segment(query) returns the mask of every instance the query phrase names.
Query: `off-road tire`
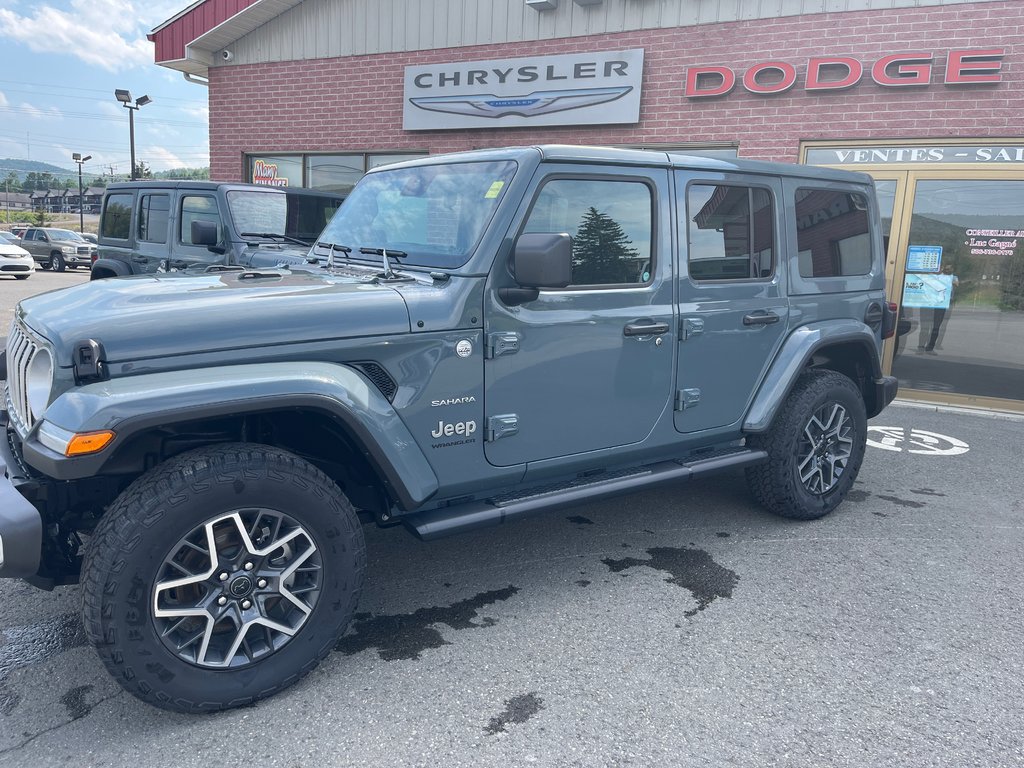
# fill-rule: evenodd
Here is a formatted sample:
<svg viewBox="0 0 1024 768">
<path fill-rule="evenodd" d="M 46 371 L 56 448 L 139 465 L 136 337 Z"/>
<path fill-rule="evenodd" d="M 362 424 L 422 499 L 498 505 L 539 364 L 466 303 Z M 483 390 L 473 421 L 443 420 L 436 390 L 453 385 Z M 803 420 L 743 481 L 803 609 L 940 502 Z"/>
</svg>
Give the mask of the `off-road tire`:
<svg viewBox="0 0 1024 768">
<path fill-rule="evenodd" d="M 768 451 L 768 462 L 746 469 L 746 478 L 751 491 L 760 504 L 775 514 L 785 517 L 806 520 L 817 519 L 831 512 L 842 502 L 855 481 L 864 457 L 867 427 L 865 405 L 860 391 L 848 377 L 830 370 L 810 370 L 801 376 L 777 414 L 769 432 L 748 437 L 747 446 Z M 817 413 L 836 405 L 840 406 L 849 418 L 850 455 L 832 487 L 821 493 L 812 492 L 800 478 L 800 469 L 805 431 Z"/>
<path fill-rule="evenodd" d="M 88 636 L 109 671 L 123 687 L 138 698 L 159 707 L 184 712 L 210 712 L 242 706 L 277 693 L 305 676 L 330 652 L 352 617 L 361 591 L 365 567 L 365 544 L 357 516 L 338 486 L 313 465 L 290 453 L 264 445 L 239 443 L 197 449 L 172 458 L 134 481 L 115 501 L 101 519 L 88 546 L 82 570 L 84 624 Z M 313 543 L 320 563 L 317 598 L 296 631 L 279 646 L 239 669 L 227 667 L 216 669 L 191 663 L 173 652 L 159 633 L 155 615 L 160 575 L 169 556 L 189 532 L 236 510 L 250 514 L 253 509 L 277 511 L 297 524 Z"/>
<path fill-rule="evenodd" d="M 56 272 L 64 272 L 66 268 L 66 264 L 61 253 L 56 253 L 51 254 L 50 268 Z"/>
</svg>

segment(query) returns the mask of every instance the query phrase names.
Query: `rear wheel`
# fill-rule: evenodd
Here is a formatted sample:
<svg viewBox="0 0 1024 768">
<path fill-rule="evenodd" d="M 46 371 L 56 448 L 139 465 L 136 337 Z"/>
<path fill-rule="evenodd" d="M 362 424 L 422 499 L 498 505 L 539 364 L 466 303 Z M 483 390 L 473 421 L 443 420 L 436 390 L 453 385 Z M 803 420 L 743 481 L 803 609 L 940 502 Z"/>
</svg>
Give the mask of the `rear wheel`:
<svg viewBox="0 0 1024 768">
<path fill-rule="evenodd" d="M 315 467 L 287 452 L 255 444 L 230 444 L 184 453 L 136 480 L 111 506 L 96 529 L 83 568 L 84 626 L 108 669 L 123 687 L 140 699 L 164 708 L 189 712 L 229 709 L 275 694 L 307 674 L 329 652 L 353 616 L 362 583 L 366 557 L 362 533 L 354 511 L 337 486 Z"/>
<path fill-rule="evenodd" d="M 760 503 L 775 514 L 796 519 L 814 519 L 826 515 L 838 506 L 852 487 L 862 463 L 866 445 L 866 413 L 862 394 L 848 377 L 830 370 L 811 370 L 802 375 L 777 415 L 768 433 L 750 436 L 747 441 L 748 446 L 765 450 L 769 457 L 766 463 L 746 469 L 746 476 L 751 490 Z"/>
<path fill-rule="evenodd" d="M 54 272 L 64 272 L 66 267 L 64 259 L 61 253 L 56 252 L 51 255 L 50 267 Z"/>
</svg>

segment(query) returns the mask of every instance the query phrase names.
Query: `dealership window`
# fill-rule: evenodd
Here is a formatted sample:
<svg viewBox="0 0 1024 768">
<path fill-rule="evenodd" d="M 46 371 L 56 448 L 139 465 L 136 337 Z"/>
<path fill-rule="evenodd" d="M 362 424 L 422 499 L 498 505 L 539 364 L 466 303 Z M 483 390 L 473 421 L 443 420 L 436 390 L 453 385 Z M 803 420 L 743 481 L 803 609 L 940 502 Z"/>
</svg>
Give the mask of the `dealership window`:
<svg viewBox="0 0 1024 768">
<path fill-rule="evenodd" d="M 647 283 L 651 273 L 652 199 L 650 188 L 642 182 L 577 179 L 556 179 L 545 184 L 533 206 L 524 231 L 534 233 L 569 233 L 572 237 L 573 249 L 572 286 Z"/>
<path fill-rule="evenodd" d="M 103 237 L 108 238 L 125 240 L 129 239 L 131 214 L 133 199 L 133 194 L 111 194 L 107 199 L 102 218 L 100 232 Z"/>
<path fill-rule="evenodd" d="M 695 281 L 716 280 L 746 280 L 772 277 L 775 260 L 775 239 L 773 207 L 770 193 L 764 188 L 727 185 L 693 184 L 687 190 L 688 222 L 688 269 L 690 277 Z"/>
<path fill-rule="evenodd" d="M 157 243 L 166 243 L 169 215 L 169 196 L 165 194 L 147 194 L 140 197 L 137 239 L 141 241 Z"/>
<path fill-rule="evenodd" d="M 795 194 L 797 241 L 800 276 L 813 278 L 864 275 L 871 271 L 871 245 L 866 198 L 860 194 L 837 190 L 814 188 L 799 188 Z"/>
<path fill-rule="evenodd" d="M 362 176 L 368 171 L 380 166 L 425 156 L 423 152 L 365 154 L 364 153 L 251 155 L 248 160 L 248 174 L 250 182 L 274 186 L 305 187 L 347 195 Z"/>
</svg>

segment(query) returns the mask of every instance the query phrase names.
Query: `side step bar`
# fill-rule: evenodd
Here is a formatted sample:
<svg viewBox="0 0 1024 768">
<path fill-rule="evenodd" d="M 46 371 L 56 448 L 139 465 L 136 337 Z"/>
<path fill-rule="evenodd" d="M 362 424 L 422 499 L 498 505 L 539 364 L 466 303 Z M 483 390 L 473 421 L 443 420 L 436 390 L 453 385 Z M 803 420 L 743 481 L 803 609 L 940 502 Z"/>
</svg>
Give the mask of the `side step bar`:
<svg viewBox="0 0 1024 768">
<path fill-rule="evenodd" d="M 666 461 L 637 468 L 633 470 L 597 476 L 588 482 L 586 478 L 573 481 L 556 488 L 550 486 L 526 490 L 513 497 L 508 496 L 472 501 L 457 505 L 413 514 L 403 520 L 422 540 L 432 540 L 480 528 L 496 526 L 510 520 L 554 508 L 627 493 L 665 483 L 686 480 L 730 469 L 758 464 L 768 459 L 764 450 L 741 448 L 701 459 Z"/>
</svg>

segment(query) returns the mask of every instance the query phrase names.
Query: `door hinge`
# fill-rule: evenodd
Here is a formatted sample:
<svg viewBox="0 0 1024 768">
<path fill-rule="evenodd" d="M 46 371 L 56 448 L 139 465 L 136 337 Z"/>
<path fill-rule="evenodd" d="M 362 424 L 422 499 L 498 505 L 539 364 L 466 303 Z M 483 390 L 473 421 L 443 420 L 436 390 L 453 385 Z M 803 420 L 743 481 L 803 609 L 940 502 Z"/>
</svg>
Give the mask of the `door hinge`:
<svg viewBox="0 0 1024 768">
<path fill-rule="evenodd" d="M 493 442 L 506 437 L 512 436 L 518 433 L 518 416 L 515 414 L 506 414 L 488 417 L 485 441 L 489 442 Z"/>
<path fill-rule="evenodd" d="M 680 325 L 680 330 L 679 335 L 680 339 L 684 341 L 690 338 L 704 333 L 704 320 L 701 318 L 682 318 Z"/>
<path fill-rule="evenodd" d="M 701 395 L 701 390 L 696 388 L 683 389 L 678 391 L 676 397 L 675 410 L 680 411 L 695 407 L 699 404 Z"/>
<path fill-rule="evenodd" d="M 491 359 L 505 355 L 514 354 L 518 352 L 520 348 L 520 334 L 513 332 L 499 332 L 488 334 L 485 347 L 485 359 Z"/>
</svg>

